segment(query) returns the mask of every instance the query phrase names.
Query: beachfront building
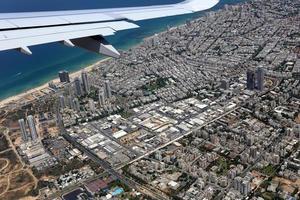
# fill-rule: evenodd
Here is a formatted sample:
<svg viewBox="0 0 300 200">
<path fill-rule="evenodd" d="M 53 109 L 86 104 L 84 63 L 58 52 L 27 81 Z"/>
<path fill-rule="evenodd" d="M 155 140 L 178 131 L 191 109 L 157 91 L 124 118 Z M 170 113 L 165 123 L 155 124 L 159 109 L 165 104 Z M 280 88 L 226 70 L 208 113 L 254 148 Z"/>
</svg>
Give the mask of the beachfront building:
<svg viewBox="0 0 300 200">
<path fill-rule="evenodd" d="M 59 72 L 59 76 L 60 82 L 64 83 L 65 82 L 69 83 L 70 81 L 69 72 L 65 70 Z"/>
</svg>

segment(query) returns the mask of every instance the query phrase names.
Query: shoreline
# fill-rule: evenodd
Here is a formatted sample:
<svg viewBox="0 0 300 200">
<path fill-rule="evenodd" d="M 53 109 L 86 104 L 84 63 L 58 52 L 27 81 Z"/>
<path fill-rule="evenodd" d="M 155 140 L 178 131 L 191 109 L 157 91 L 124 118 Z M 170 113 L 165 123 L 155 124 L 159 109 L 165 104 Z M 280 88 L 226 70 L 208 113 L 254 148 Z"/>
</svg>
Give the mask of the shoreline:
<svg viewBox="0 0 300 200">
<path fill-rule="evenodd" d="M 4 107 L 18 103 L 17 101 L 23 98 L 27 97 L 31 95 L 34 96 L 33 94 L 35 93 L 42 92 L 42 90 L 49 89 L 48 83 L 52 82 L 56 83 L 59 82 L 59 78 L 58 77 L 51 80 L 50 80 L 43 84 L 39 86 L 37 86 L 31 89 L 29 89 L 18 94 L 11 96 L 3 98 L 5 99 L 0 99 L 0 109 L 4 108 Z M 77 76 L 80 76 L 81 71 L 84 70 L 88 72 L 89 72 L 98 65 L 112 58 L 107 57 L 109 58 L 105 58 L 101 59 L 90 65 L 85 66 L 71 73 L 70 74 L 70 78 L 73 78 Z M 164 32 L 167 31 L 165 27 L 163 30 L 152 34 L 142 39 L 144 40 L 152 37 L 156 34 L 159 34 Z M 128 50 L 136 47 L 137 46 L 142 44 L 142 42 L 135 44 L 125 49 L 124 50 L 124 51 L 128 51 Z M 171 28 L 180 26 L 184 23 L 180 22 L 174 26 Z M 237 3 L 239 3 L 239 0 L 238 1 Z M 57 73 L 58 75 L 58 70 Z"/>
<path fill-rule="evenodd" d="M 2 108 L 8 106 L 9 104 L 13 104 L 17 101 L 35 92 L 40 92 L 41 90 L 49 88 L 48 84 L 51 82 L 56 83 L 60 82 L 58 77 L 56 78 L 51 80 L 41 85 L 23 92 L 19 94 L 9 97 L 6 98 L 2 100 L 0 100 L 0 108 Z M 112 58 L 107 57 L 109 58 L 104 58 L 92 64 L 82 68 L 81 69 L 76 71 L 69 74 L 70 78 L 73 79 L 76 77 L 80 76 L 80 75 L 83 70 L 89 72 L 91 71 L 100 64 L 107 61 L 108 60 Z"/>
<path fill-rule="evenodd" d="M 50 87 L 48 85 L 50 82 L 57 83 L 59 82 L 59 77 L 52 79 L 41 85 L 25 91 L 15 95 L 3 99 L 1 100 L 0 98 L 0 109 L 10 105 L 10 104 L 14 104 L 17 103 L 18 100 L 32 94 L 36 92 L 39 92 Z M 106 57 L 108 58 L 104 58 L 92 64 L 75 71 L 69 74 L 70 78 L 72 79 L 76 77 L 80 76 L 81 72 L 84 70 L 88 72 L 92 71 L 92 70 L 100 64 L 107 61 L 111 59 L 111 57 Z M 158 34 L 166 32 L 168 30 L 162 30 L 161 32 L 153 33 L 155 34 L 143 38 L 143 41 L 154 36 L 156 34 Z M 143 42 L 139 43 L 138 43 L 131 46 L 127 49 L 124 51 L 128 51 L 128 50 L 136 47 L 142 44 Z M 184 23 L 179 23 L 171 28 L 180 26 Z M 58 77 L 58 73 L 57 71 L 57 75 Z"/>
<path fill-rule="evenodd" d="M 18 102 L 15 102 L 21 99 L 36 92 L 39 92 L 45 89 L 49 88 L 49 84 L 50 82 L 57 83 L 59 82 L 59 77 L 52 79 L 41 85 L 25 91 L 15 95 L 3 99 L 1 100 L 0 98 L 0 109 L 1 109 L 11 104 L 14 104 Z M 81 72 L 84 70 L 88 72 L 92 71 L 92 70 L 100 64 L 112 59 L 111 57 L 107 57 L 95 62 L 95 63 L 92 64 L 75 71 L 69 74 L 69 77 L 72 79 L 81 75 Z M 154 35 L 166 32 L 168 30 L 163 30 L 163 31 L 155 33 L 152 35 L 143 38 L 143 41 L 154 36 Z M 128 50 L 136 47 L 142 44 L 143 42 L 139 43 L 138 43 L 131 46 L 127 49 L 124 51 L 128 51 Z M 173 27 L 177 27 L 182 25 L 182 23 L 180 23 L 176 25 Z M 58 73 L 57 71 L 57 75 L 58 77 Z"/>
</svg>

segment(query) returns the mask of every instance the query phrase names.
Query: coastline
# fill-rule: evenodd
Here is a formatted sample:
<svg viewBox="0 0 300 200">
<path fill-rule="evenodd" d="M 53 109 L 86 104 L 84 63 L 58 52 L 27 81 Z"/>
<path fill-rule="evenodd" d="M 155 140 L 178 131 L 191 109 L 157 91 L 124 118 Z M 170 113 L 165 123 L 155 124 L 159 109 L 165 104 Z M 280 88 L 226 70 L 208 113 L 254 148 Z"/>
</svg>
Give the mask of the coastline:
<svg viewBox="0 0 300 200">
<path fill-rule="evenodd" d="M 31 96 L 29 95 L 35 96 L 34 93 L 42 93 L 42 90 L 45 90 L 50 87 L 48 87 L 49 82 L 53 82 L 56 83 L 60 80 L 58 78 L 54 78 L 56 79 L 49 80 L 45 83 L 42 84 L 38 86 L 36 86 L 31 89 L 26 90 L 23 92 L 7 97 L 0 99 L 0 108 L 17 103 L 22 98 L 27 99 L 25 98 Z M 96 66 L 106 61 L 111 58 L 103 58 L 98 61 L 92 64 L 87 66 L 83 66 L 82 68 L 78 69 L 70 74 L 70 77 L 73 78 L 76 76 L 80 75 L 81 71 L 83 70 L 90 71 Z M 147 38 L 152 37 L 154 34 L 158 34 L 162 32 L 165 32 L 167 27 L 164 27 L 162 31 L 156 32 L 143 38 L 144 41 Z M 124 49 L 126 51 L 129 49 L 133 48 L 141 44 L 141 42 L 129 46 Z M 185 20 L 184 20 L 173 26 L 176 27 L 182 25 Z M 242 0 L 236 0 L 238 1 L 234 3 L 238 3 Z M 222 7 L 224 5 L 218 5 Z M 217 10 L 221 8 L 216 8 Z M 29 99 L 31 98 L 26 98 Z"/>
<path fill-rule="evenodd" d="M 3 99 L 1 100 L 0 98 L 0 109 L 10 105 L 12 104 L 19 103 L 16 101 L 19 101 L 21 99 L 27 99 L 25 98 L 35 93 L 40 92 L 45 89 L 49 88 L 48 84 L 51 82 L 56 83 L 60 82 L 58 77 L 53 79 L 52 79 L 41 85 L 25 91 L 15 95 Z M 92 64 L 75 71 L 69 74 L 70 78 L 72 79 L 76 77 L 80 76 L 81 72 L 84 70 L 88 72 L 92 71 L 92 70 L 100 64 L 107 61 L 108 60 L 112 58 L 108 57 L 99 60 Z M 152 37 L 156 34 L 162 33 L 168 30 L 162 30 L 162 31 L 154 33 L 153 35 L 148 36 L 142 39 L 144 40 Z M 130 50 L 128 49 L 134 48 L 142 43 L 141 41 L 141 43 L 137 43 L 128 47 L 125 51 Z M 179 23 L 174 26 L 175 27 L 179 26 L 183 24 L 179 22 Z"/>
<path fill-rule="evenodd" d="M 52 79 L 41 85 L 25 91 L 15 95 L 3 99 L 1 100 L 0 98 L 0 109 L 5 107 L 11 104 L 14 104 L 21 99 L 26 99 L 26 97 L 31 95 L 34 93 L 39 92 L 50 87 L 48 85 L 50 82 L 57 83 L 59 82 L 59 77 Z M 106 61 L 111 59 L 111 57 L 108 57 L 101 59 L 92 64 L 75 71 L 69 74 L 70 78 L 73 79 L 76 77 L 80 76 L 80 75 L 83 70 L 89 72 L 91 71 L 100 64 L 106 62 Z M 143 41 L 154 36 L 156 34 L 163 33 L 167 31 L 168 30 L 163 30 L 163 31 L 155 33 L 152 35 L 143 38 Z M 142 44 L 142 41 L 141 43 L 137 43 L 131 46 L 127 49 L 124 51 L 137 47 L 137 46 Z M 180 24 L 176 24 L 174 27 L 180 26 L 184 23 L 178 23 Z"/>
<path fill-rule="evenodd" d="M 51 82 L 57 83 L 59 82 L 59 78 L 56 78 L 49 81 L 44 84 L 34 88 L 28 90 L 16 95 L 0 100 L 0 108 L 2 108 L 10 104 L 14 104 L 15 103 L 21 99 L 36 92 L 39 92 L 50 87 L 47 85 Z M 79 76 L 83 70 L 89 72 L 91 71 L 100 64 L 107 61 L 108 60 L 112 58 L 105 58 L 96 62 L 81 69 L 74 72 L 70 73 L 70 78 L 72 79 Z"/>
<path fill-rule="evenodd" d="M 52 79 L 41 85 L 25 91 L 15 95 L 3 99 L 1 100 L 0 98 L 0 109 L 10 105 L 12 104 L 19 103 L 16 101 L 19 101 L 21 99 L 27 99 L 25 98 L 35 93 L 41 92 L 41 91 L 50 87 L 48 85 L 50 82 L 57 83 L 59 82 L 59 77 Z M 97 61 L 94 63 L 75 71 L 69 74 L 70 78 L 73 79 L 76 77 L 80 76 L 80 75 L 83 70 L 89 72 L 91 71 L 100 64 L 106 62 L 106 61 L 111 59 L 111 57 L 106 57 Z M 143 37 L 143 41 L 154 36 L 156 34 L 158 34 L 166 32 L 168 30 L 163 30 L 159 32 L 158 32 L 144 38 Z M 137 47 L 137 46 L 142 44 L 142 41 L 141 43 L 137 43 L 131 46 L 124 51 L 128 51 L 130 49 Z M 184 23 L 179 23 L 174 26 L 175 27 L 180 26 Z"/>
</svg>

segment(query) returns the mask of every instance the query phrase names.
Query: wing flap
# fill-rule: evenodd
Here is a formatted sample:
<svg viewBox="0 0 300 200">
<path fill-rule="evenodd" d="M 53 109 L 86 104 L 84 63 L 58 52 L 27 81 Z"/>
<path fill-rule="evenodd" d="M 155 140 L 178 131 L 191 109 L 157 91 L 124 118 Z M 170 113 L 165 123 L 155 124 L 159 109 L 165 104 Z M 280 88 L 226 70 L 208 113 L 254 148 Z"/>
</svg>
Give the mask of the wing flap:
<svg viewBox="0 0 300 200">
<path fill-rule="evenodd" d="M 115 22 L 110 22 L 102 23 L 108 26 L 117 31 L 125 30 L 130 29 L 140 28 L 139 27 L 139 26 L 133 23 L 132 23 L 125 21 L 119 21 Z"/>
<path fill-rule="evenodd" d="M 135 24 L 123 21 L 118 21 L 116 22 L 97 23 L 91 24 L 71 25 L 54 27 L 34 28 L 28 29 L 12 30 L 4 31 L 0 32 L 0 50 L 14 49 L 26 46 L 38 45 L 39 44 L 55 42 L 85 37 L 98 35 L 105 36 L 113 35 L 117 31 L 128 29 L 139 28 Z"/>
<path fill-rule="evenodd" d="M 63 32 L 58 33 L 54 32 L 48 32 L 48 34 L 43 34 L 37 35 L 33 33 L 37 30 L 33 29 L 32 31 L 33 31 L 31 36 L 27 35 L 22 37 L 16 37 L 8 39 L 2 40 L 0 40 L 0 50 L 16 49 L 21 47 L 30 46 L 48 43 L 63 41 L 65 40 L 81 38 L 91 36 L 99 35 L 106 36 L 112 35 L 116 32 L 113 29 L 109 28 L 96 28 L 94 29 L 81 30 L 77 31 Z"/>
</svg>

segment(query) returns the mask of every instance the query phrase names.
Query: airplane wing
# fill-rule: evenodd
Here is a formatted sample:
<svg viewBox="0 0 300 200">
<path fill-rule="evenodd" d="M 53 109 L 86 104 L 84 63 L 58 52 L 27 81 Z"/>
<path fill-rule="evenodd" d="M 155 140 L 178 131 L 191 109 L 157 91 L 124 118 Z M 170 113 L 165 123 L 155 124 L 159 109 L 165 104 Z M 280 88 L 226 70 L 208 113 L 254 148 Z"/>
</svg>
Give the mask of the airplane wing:
<svg viewBox="0 0 300 200">
<path fill-rule="evenodd" d="M 117 32 L 122 30 L 138 28 L 139 26 L 134 23 L 135 21 L 151 19 L 192 13 L 208 9 L 217 4 L 220 0 L 187 0 L 181 3 L 157 6 L 137 7 L 101 9 L 67 11 L 34 12 L 14 13 L 4 13 L 0 14 L 0 51 L 9 50 L 14 49 L 26 54 L 31 55 L 30 46 L 54 42 L 59 42 L 70 47 L 77 46 L 95 52 L 109 56 L 118 58 L 120 55 L 116 49 L 105 40 L 105 36 L 113 35 Z"/>
</svg>

